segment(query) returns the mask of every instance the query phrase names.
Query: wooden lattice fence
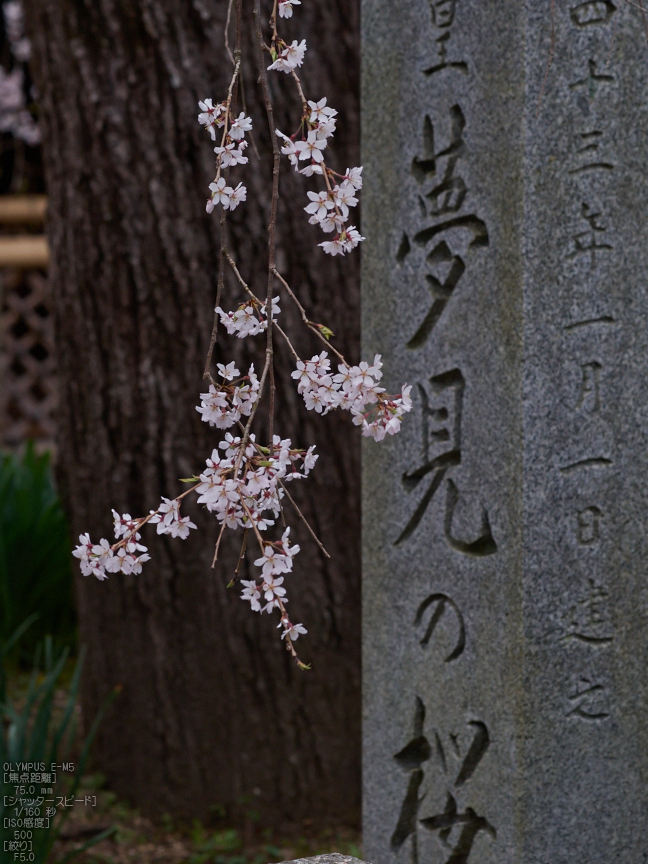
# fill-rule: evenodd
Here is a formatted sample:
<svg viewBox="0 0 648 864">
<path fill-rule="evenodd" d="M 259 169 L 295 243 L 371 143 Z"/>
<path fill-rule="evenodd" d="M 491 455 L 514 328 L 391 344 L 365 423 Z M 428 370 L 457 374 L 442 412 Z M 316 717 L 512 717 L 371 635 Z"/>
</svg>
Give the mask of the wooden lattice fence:
<svg viewBox="0 0 648 864">
<path fill-rule="evenodd" d="M 56 370 L 52 306 L 45 272 L 40 270 L 5 269 L 0 272 L 2 307 L 0 318 L 0 445 L 6 448 L 16 448 L 28 439 L 33 439 L 42 447 L 53 447 L 55 433 L 55 411 L 57 399 Z"/>
</svg>

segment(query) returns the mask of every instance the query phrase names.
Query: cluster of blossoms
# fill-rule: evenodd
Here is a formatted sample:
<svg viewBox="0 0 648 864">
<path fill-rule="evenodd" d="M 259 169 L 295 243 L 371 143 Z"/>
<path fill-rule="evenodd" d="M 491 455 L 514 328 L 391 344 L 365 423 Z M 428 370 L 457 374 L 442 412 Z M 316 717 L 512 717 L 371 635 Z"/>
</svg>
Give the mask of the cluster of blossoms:
<svg viewBox="0 0 648 864">
<path fill-rule="evenodd" d="M 214 513 L 224 528 L 253 528 L 258 532 L 265 530 L 275 522 L 265 514 L 270 511 L 275 518 L 279 515 L 284 494 L 283 484 L 291 480 L 305 478 L 318 460 L 313 446 L 306 451 L 293 448 L 290 440 L 274 436 L 272 452 L 257 445 L 253 433 L 242 451 L 242 440 L 228 433 L 218 448 L 225 451 L 224 458 L 214 449 L 196 490 L 200 496 L 197 500 Z M 286 527 L 279 542 L 262 542 L 262 556 L 254 561 L 254 565 L 261 568 L 260 580 L 241 580 L 244 587 L 241 598 L 250 602 L 252 611 L 271 613 L 277 607 L 281 615 L 279 627 L 283 628 L 282 638 L 289 636 L 291 642 L 307 632 L 302 624 L 292 624 L 284 606 L 288 602 L 283 575 L 292 571 L 294 557 L 301 547 L 289 543 L 290 528 Z M 239 477 L 237 464 L 240 460 L 242 473 Z M 266 604 L 261 605 L 262 594 Z"/>
<path fill-rule="evenodd" d="M 333 256 L 350 252 L 364 239 L 354 225 L 346 225 L 349 218 L 349 208 L 355 207 L 359 203 L 355 194 L 362 186 L 362 167 L 351 168 L 343 175 L 338 174 L 327 167 L 323 153 L 335 131 L 337 111 L 327 105 L 327 100 L 325 96 L 317 102 L 308 100 L 304 104 L 304 111 L 299 130 L 289 137 L 277 129 L 276 133 L 282 140 L 281 153 L 286 155 L 296 171 L 306 176 L 321 175 L 325 182 L 325 189 L 319 192 L 307 192 L 310 202 L 304 209 L 310 215 L 309 223 L 317 225 L 326 233 L 335 233 L 334 237 L 319 244 L 325 252 Z M 277 37 L 271 48 L 273 62 L 267 69 L 295 75 L 295 69 L 302 65 L 306 48 L 305 39 L 298 43 L 295 39 L 290 46 Z M 294 0 L 280 4 L 280 17 L 291 17 Z"/>
<path fill-rule="evenodd" d="M 146 547 L 138 543 L 142 536 L 137 532 L 142 520 L 133 520 L 129 514 L 124 514 L 120 517 L 113 509 L 115 537 L 124 539 L 112 546 L 107 539 L 101 539 L 99 544 L 93 544 L 88 534 L 80 535 L 79 540 L 80 545 L 76 547 L 72 554 L 80 560 L 80 566 L 83 576 L 94 575 L 100 580 L 106 579 L 108 573 L 138 574 L 142 572 L 142 563 L 150 559 Z"/>
<path fill-rule="evenodd" d="M 234 188 L 227 186 L 225 178 L 220 175 L 223 169 L 240 164 L 247 164 L 248 158 L 243 154 L 248 145 L 244 138 L 246 132 L 252 130 L 252 121 L 242 111 L 237 118 L 232 116 L 229 106 L 229 100 L 214 106 L 210 98 L 198 103 L 201 111 L 197 119 L 209 132 L 213 141 L 217 140 L 216 129 L 223 129 L 220 146 L 215 146 L 214 151 L 217 155 L 217 175 L 209 187 L 212 194 L 206 205 L 207 212 L 211 213 L 217 204 L 221 204 L 225 210 L 234 210 L 242 201 L 246 200 L 247 190 L 241 182 Z"/>
<path fill-rule="evenodd" d="M 372 366 L 364 361 L 354 367 L 343 363 L 338 366 L 338 374 L 332 374 L 327 352 L 323 351 L 306 362 L 298 361 L 296 370 L 290 374 L 298 381 L 298 392 L 303 395 L 307 409 L 324 414 L 335 408 L 351 411 L 355 425 L 362 425 L 363 435 L 372 437 L 378 442 L 388 434 L 396 434 L 400 429 L 403 415 L 411 410 L 411 385 L 404 385 L 400 397 L 386 396 L 383 388 L 378 386 L 382 373 L 381 355 L 375 355 Z M 366 411 L 368 405 L 373 407 Z"/>
<path fill-rule="evenodd" d="M 198 502 L 214 513 L 221 527 L 253 529 L 257 534 L 273 525 L 281 510 L 285 482 L 307 477 L 317 461 L 313 446 L 306 451 L 294 448 L 290 440 L 274 436 L 272 451 L 257 444 L 253 433 L 244 445 L 241 438 L 226 433 L 225 439 L 206 461 L 206 467 L 196 480 L 200 481 L 190 490 L 198 493 Z M 134 519 L 128 514 L 120 515 L 113 510 L 115 536 L 118 542 L 112 545 L 105 538 L 95 545 L 87 534 L 81 535 L 73 555 L 79 559 L 82 573 L 106 580 L 108 573 L 141 574 L 141 564 L 150 559 L 146 547 L 140 544 L 139 529 L 147 522 L 157 525 L 157 533 L 187 539 L 191 528 L 197 527 L 188 517 L 180 517 L 180 500 L 163 498 L 159 509 L 140 519 Z M 299 545 L 290 546 L 289 539 L 290 528 L 286 528 L 280 542 L 261 541 L 262 556 L 253 562 L 261 569 L 261 582 L 241 580 L 245 587 L 241 597 L 251 602 L 252 610 L 271 612 L 275 607 L 281 611 L 281 626 L 292 641 L 306 631 L 301 624 L 292 624 L 284 607 L 288 601 L 281 574 L 291 572 L 293 558 L 299 551 Z M 219 370 L 224 380 L 233 380 L 239 373 L 231 362 L 226 367 L 219 363 Z M 255 399 L 258 384 L 252 368 L 247 379 L 256 381 Z M 267 603 L 262 607 L 258 601 L 262 593 Z M 203 394 L 203 400 L 211 394 Z"/>
<path fill-rule="evenodd" d="M 323 153 L 336 128 L 336 110 L 326 106 L 327 100 L 325 96 L 318 102 L 308 101 L 308 111 L 302 120 L 301 129 L 290 137 L 277 130 L 277 134 L 283 141 L 282 152 L 298 172 L 306 176 L 322 175 L 325 181 L 326 188 L 319 192 L 307 192 L 310 202 L 304 209 L 309 215 L 309 223 L 317 225 L 326 233 L 335 233 L 334 238 L 319 244 L 326 253 L 333 255 L 348 253 L 364 239 L 353 225 L 348 226 L 349 210 L 358 204 L 356 194 L 362 187 L 362 167 L 349 168 L 344 175 L 338 174 L 326 166 Z M 300 169 L 300 162 L 308 162 Z"/>
<path fill-rule="evenodd" d="M 197 526 L 192 522 L 188 516 L 184 517 L 180 517 L 179 508 L 181 503 L 176 499 L 169 499 L 162 496 L 162 502 L 157 511 L 151 511 L 150 517 L 148 521 L 152 524 L 157 524 L 157 535 L 168 534 L 175 538 L 187 539 L 191 528 L 196 529 Z M 117 517 L 114 510 L 115 519 Z"/>
<path fill-rule="evenodd" d="M 201 405 L 195 408 L 201 415 L 203 421 L 222 429 L 227 429 L 240 420 L 241 416 L 249 416 L 258 400 L 258 392 L 260 388 L 259 380 L 255 374 L 253 365 L 249 367 L 248 375 L 238 381 L 233 381 L 241 374 L 232 361 L 226 366 L 218 364 L 219 375 L 227 382 L 233 383 L 217 386 L 211 384 L 208 393 L 201 393 Z"/>
<path fill-rule="evenodd" d="M 218 315 L 228 334 L 243 338 L 250 335 L 256 335 L 267 329 L 267 321 L 266 304 L 258 304 L 259 310 L 257 314 L 257 304 L 251 300 L 243 303 L 233 312 L 226 312 L 219 306 L 214 310 Z M 274 297 L 271 303 L 271 318 L 273 322 L 281 311 L 279 304 L 279 297 Z"/>
<path fill-rule="evenodd" d="M 314 466 L 317 458 L 312 447 L 305 451 L 292 448 L 290 439 L 281 440 L 279 436 L 274 436 L 272 451 L 257 444 L 254 435 L 250 434 L 247 444 L 241 450 L 241 438 L 226 433 L 224 441 L 218 447 L 226 452 L 222 458 L 216 448 L 206 463 L 208 468 L 200 474 L 200 484 L 195 488 L 199 496 L 198 503 L 203 503 L 210 512 L 215 512 L 217 520 L 231 528 L 254 526 L 260 531 L 275 523 L 265 513 L 270 510 L 275 518 L 281 510 L 281 500 L 284 494 L 283 484 L 291 480 L 305 478 Z"/>
</svg>

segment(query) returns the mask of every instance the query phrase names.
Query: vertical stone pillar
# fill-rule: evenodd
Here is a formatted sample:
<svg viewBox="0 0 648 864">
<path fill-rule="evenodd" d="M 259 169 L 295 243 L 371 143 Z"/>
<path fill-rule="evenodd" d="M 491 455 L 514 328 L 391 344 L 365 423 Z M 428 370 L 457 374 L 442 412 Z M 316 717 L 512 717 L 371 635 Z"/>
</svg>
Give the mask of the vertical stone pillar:
<svg viewBox="0 0 648 864">
<path fill-rule="evenodd" d="M 383 353 L 389 393 L 409 381 L 415 404 L 399 436 L 364 448 L 364 858 L 381 864 L 644 864 L 648 859 L 648 161 L 648 49 L 640 10 L 620 0 L 555 0 L 552 20 L 550 0 L 363 0 L 363 246 L 364 354 Z"/>
</svg>

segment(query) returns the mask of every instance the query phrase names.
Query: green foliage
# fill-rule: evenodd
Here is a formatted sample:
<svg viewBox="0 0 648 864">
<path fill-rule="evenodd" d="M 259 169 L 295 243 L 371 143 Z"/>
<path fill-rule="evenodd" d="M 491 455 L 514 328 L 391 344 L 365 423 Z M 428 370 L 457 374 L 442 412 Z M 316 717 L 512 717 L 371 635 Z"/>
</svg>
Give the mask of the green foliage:
<svg viewBox="0 0 648 864">
<path fill-rule="evenodd" d="M 50 636 L 45 639 L 43 651 L 38 647 L 26 695 L 19 703 L 11 700 L 6 692 L 4 671 L 0 684 L 0 716 L 1 720 L 0 751 L 0 763 L 44 763 L 47 771 L 52 763 L 59 765 L 70 761 L 76 733 L 76 703 L 83 661 L 83 651 L 77 660 L 64 704 L 55 705 L 55 693 L 61 686 L 61 678 L 69 652 L 67 648 L 57 651 Z M 92 725 L 74 765 L 75 770 L 72 775 L 58 775 L 54 796 L 75 796 L 87 761 L 91 744 L 102 716 L 115 694 L 106 701 Z M 50 828 L 33 829 L 32 864 L 45 864 L 61 828 L 70 812 L 68 808 L 59 808 L 57 815 L 50 822 Z M 12 803 L 16 798 L 16 786 L 4 782 L 8 777 L 4 770 L 0 787 L 0 837 L 1 841 L 13 839 L 13 829 L 4 827 L 4 818 L 14 814 Z M 0 643 L 0 665 L 4 662 L 8 652 L 26 629 L 25 622 L 4 644 Z M 65 856 L 58 864 L 68 861 L 113 832 L 112 828 Z M 37 797 L 38 789 L 36 795 L 24 794 L 28 798 Z M 38 814 L 44 817 L 44 805 Z M 44 661 L 41 668 L 41 653 Z"/>
<path fill-rule="evenodd" d="M 256 850 L 253 856 L 247 854 L 238 832 L 234 829 L 226 829 L 208 835 L 199 821 L 195 819 L 192 832 L 192 838 L 196 851 L 189 857 L 189 864 L 265 864 L 272 859 L 282 860 L 281 849 L 271 845 L 264 845 Z"/>
<path fill-rule="evenodd" d="M 0 454 L 0 644 L 6 643 L 18 626 L 30 616 L 37 614 L 38 620 L 21 643 L 21 649 L 31 657 L 37 641 L 50 634 L 57 645 L 73 644 L 75 640 L 75 619 L 72 600 L 72 570 L 71 547 L 67 522 L 52 481 L 49 454 L 37 455 L 31 442 L 21 459 L 11 454 Z"/>
</svg>

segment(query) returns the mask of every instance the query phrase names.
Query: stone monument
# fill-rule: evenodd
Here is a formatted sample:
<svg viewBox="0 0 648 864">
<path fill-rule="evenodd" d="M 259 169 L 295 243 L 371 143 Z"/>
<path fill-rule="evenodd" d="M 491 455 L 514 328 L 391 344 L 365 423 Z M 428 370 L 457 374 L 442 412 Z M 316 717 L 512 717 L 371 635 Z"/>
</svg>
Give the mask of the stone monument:
<svg viewBox="0 0 648 864">
<path fill-rule="evenodd" d="M 384 355 L 388 393 L 405 381 L 413 385 L 414 406 L 399 435 L 379 445 L 369 440 L 364 448 L 364 858 L 377 864 L 640 864 L 648 862 L 648 78 L 647 27 L 638 6 L 614 0 L 363 0 L 363 261 L 363 356 Z"/>
</svg>

